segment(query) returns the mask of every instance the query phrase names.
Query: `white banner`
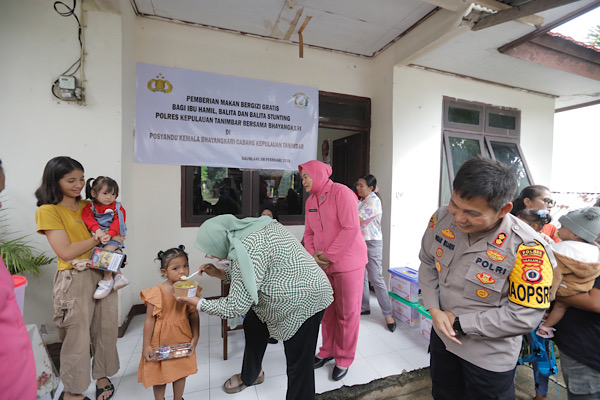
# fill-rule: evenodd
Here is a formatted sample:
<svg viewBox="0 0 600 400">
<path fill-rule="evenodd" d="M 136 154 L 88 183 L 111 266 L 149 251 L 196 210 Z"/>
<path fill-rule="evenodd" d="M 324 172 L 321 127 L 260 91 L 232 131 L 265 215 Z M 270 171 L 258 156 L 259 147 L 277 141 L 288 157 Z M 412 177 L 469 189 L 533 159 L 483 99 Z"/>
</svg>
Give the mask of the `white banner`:
<svg viewBox="0 0 600 400">
<path fill-rule="evenodd" d="M 314 88 L 203 72 L 138 63 L 137 72 L 135 139 L 135 161 L 141 163 L 267 169 L 295 170 L 299 164 L 315 158 L 318 133 L 318 90 Z"/>
</svg>

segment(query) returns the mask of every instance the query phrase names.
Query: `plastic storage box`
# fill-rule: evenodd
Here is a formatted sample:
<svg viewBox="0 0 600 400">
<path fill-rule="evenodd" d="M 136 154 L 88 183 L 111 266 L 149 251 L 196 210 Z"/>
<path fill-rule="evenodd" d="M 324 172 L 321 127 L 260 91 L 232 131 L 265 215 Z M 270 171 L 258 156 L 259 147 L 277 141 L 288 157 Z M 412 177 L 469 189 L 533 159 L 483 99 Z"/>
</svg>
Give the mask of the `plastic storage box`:
<svg viewBox="0 0 600 400">
<path fill-rule="evenodd" d="M 418 273 L 417 271 L 407 267 L 400 267 L 387 270 L 390 274 L 390 290 L 400 297 L 410 302 L 417 302 L 420 296 L 420 288 L 418 280 Z"/>
<path fill-rule="evenodd" d="M 403 302 L 391 296 L 392 310 L 393 317 L 402 323 L 412 327 L 419 325 L 419 314 L 418 310 L 410 305 Z"/>
<path fill-rule="evenodd" d="M 431 331 L 432 327 L 432 322 L 431 318 L 423 314 L 420 314 L 420 332 L 422 336 L 429 340 L 430 338 Z"/>
<path fill-rule="evenodd" d="M 176 358 L 186 357 L 192 355 L 193 351 L 191 343 L 184 343 L 180 344 L 158 348 L 153 351 L 153 358 L 159 361 Z"/>
</svg>

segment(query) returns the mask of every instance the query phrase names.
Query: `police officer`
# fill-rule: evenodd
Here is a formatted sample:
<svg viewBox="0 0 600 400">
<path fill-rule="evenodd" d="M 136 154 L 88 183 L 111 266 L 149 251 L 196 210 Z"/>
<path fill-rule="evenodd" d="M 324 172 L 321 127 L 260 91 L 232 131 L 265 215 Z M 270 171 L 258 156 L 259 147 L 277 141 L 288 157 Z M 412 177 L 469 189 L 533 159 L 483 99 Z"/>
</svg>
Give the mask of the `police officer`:
<svg viewBox="0 0 600 400">
<path fill-rule="evenodd" d="M 544 241 L 527 225 L 509 213 L 512 207 L 511 200 L 517 188 L 517 177 L 508 167 L 496 161 L 479 157 L 465 162 L 456 175 L 449 205 L 439 208 L 431 218 L 422 240 L 419 276 L 424 305 L 430 312 L 434 326 L 430 339 L 432 389 L 433 399 L 515 399 L 514 374 L 521 345 L 521 335 L 530 332 L 539 324 L 545 310 L 549 305 L 549 295 L 554 257 L 544 246 Z"/>
</svg>

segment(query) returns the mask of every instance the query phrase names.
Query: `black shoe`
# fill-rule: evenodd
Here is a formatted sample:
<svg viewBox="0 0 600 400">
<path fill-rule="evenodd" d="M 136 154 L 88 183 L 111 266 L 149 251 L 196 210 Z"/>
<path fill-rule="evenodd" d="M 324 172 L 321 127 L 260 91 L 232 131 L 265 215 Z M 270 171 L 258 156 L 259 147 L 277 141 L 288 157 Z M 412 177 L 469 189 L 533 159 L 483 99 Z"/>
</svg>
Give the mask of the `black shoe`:
<svg viewBox="0 0 600 400">
<path fill-rule="evenodd" d="M 271 344 L 277 344 L 278 342 L 278 340 L 271 337 L 268 339 L 268 343 Z"/>
<path fill-rule="evenodd" d="M 361 310 L 361 315 L 370 315 L 370 310 Z"/>
<path fill-rule="evenodd" d="M 333 357 L 327 357 L 322 359 L 316 356 L 315 355 L 314 365 L 314 369 L 317 369 L 321 367 L 331 360 L 333 360 Z"/>
<path fill-rule="evenodd" d="M 387 324 L 387 326 L 390 331 L 390 332 L 394 332 L 397 326 L 396 322 L 394 321 L 393 323 L 389 324 Z"/>
<path fill-rule="evenodd" d="M 338 381 L 342 379 L 347 373 L 348 372 L 348 368 L 344 369 L 340 368 L 336 365 L 335 366 L 332 373 L 332 378 L 334 381 Z"/>
</svg>

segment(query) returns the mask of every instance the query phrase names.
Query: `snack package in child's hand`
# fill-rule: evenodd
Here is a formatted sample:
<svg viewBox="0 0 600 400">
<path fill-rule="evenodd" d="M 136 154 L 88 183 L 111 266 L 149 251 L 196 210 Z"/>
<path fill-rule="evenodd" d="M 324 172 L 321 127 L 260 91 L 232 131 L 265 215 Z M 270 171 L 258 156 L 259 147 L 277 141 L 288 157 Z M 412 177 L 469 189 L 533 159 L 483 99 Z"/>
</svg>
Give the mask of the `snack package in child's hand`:
<svg viewBox="0 0 600 400">
<path fill-rule="evenodd" d="M 191 343 L 184 343 L 180 344 L 158 348 L 153 351 L 153 359 L 159 361 L 176 358 L 191 356 L 193 352 L 192 345 Z"/>
<path fill-rule="evenodd" d="M 126 255 L 122 253 L 108 250 L 98 247 L 94 247 L 90 257 L 92 262 L 88 265 L 90 268 L 94 268 L 113 272 L 117 272 L 119 268 L 122 268 L 126 260 Z"/>
</svg>

